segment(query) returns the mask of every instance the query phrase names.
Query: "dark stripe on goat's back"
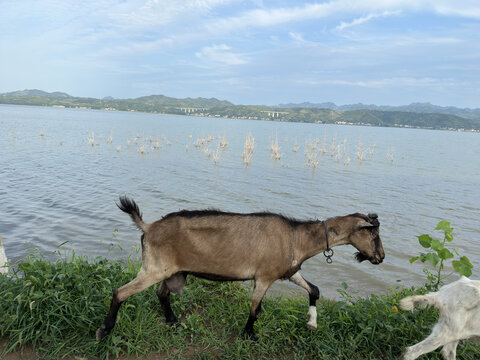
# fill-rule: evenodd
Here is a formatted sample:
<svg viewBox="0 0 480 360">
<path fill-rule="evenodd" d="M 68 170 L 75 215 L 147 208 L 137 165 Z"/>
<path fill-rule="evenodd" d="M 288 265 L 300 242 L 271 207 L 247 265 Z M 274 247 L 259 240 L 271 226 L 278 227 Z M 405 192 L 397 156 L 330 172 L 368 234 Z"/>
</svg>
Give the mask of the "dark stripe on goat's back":
<svg viewBox="0 0 480 360">
<path fill-rule="evenodd" d="M 183 210 L 165 215 L 162 219 L 163 220 L 176 217 L 191 218 L 196 218 L 218 216 L 246 217 L 273 217 L 281 219 L 285 221 L 292 226 L 297 226 L 303 224 L 313 223 L 317 220 L 307 220 L 305 221 L 299 220 L 279 214 L 270 212 L 241 213 L 227 212 L 222 211 L 214 209 L 206 209 L 204 210 Z"/>
</svg>

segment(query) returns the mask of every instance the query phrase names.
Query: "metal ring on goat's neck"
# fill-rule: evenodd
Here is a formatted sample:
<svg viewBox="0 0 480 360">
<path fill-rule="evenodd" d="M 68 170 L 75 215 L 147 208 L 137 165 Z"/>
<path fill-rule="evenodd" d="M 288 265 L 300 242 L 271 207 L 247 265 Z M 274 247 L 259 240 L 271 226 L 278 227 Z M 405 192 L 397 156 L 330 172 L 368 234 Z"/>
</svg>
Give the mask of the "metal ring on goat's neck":
<svg viewBox="0 0 480 360">
<path fill-rule="evenodd" d="M 334 254 L 333 250 L 329 248 L 329 242 L 327 226 L 326 221 L 323 221 L 325 232 L 326 244 L 327 248 L 323 253 L 326 258 L 326 262 L 329 264 L 331 264 L 333 262 L 332 258 Z"/>
<path fill-rule="evenodd" d="M 332 257 L 334 254 L 333 250 L 331 249 L 324 251 L 323 253 L 326 258 L 326 262 L 329 264 L 331 264 L 333 262 Z"/>
</svg>

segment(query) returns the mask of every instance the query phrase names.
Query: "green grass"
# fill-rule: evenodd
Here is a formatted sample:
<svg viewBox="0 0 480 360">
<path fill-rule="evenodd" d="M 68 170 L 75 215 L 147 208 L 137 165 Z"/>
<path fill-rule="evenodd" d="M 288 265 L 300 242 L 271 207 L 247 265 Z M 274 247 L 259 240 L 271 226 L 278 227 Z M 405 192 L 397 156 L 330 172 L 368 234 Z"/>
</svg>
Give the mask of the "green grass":
<svg viewBox="0 0 480 360">
<path fill-rule="evenodd" d="M 74 255 L 51 262 L 36 254 L 31 254 L 16 265 L 17 270 L 8 276 L 0 276 L 0 335 L 9 340 L 3 352 L 16 352 L 27 346 L 44 359 L 73 358 L 113 359 L 121 356 L 135 358 L 155 354 L 156 358 L 183 359 L 349 359 L 397 359 L 406 346 L 414 344 L 428 335 L 438 316 L 433 309 L 417 310 L 413 313 L 395 311 L 400 298 L 422 290 L 392 290 L 389 295 L 357 298 L 343 291 L 344 300 L 337 302 L 322 300 L 318 307 L 318 331 L 312 332 L 305 327 L 308 298 L 270 297 L 263 300 L 263 312 L 255 326 L 259 342 L 246 341 L 240 336 L 248 316 L 251 292 L 237 283 L 216 283 L 189 278 L 182 297 L 172 295 L 172 308 L 182 321 L 178 327 L 167 327 L 153 287 L 130 298 L 122 305 L 115 328 L 109 336 L 101 342 L 95 342 L 95 332 L 107 313 L 113 290 L 134 278 L 140 265 L 133 260 L 111 261 L 102 258 L 92 262 Z M 480 358 L 480 346 L 467 340 L 459 345 L 457 359 L 469 359 Z M 441 359 L 437 352 L 424 358 Z"/>
</svg>

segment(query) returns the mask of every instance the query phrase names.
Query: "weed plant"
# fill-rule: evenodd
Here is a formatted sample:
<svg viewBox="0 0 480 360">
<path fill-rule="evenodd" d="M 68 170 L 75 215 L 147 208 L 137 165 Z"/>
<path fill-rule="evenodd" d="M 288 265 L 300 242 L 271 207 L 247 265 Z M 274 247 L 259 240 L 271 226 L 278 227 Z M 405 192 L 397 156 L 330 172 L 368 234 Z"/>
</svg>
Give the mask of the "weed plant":
<svg viewBox="0 0 480 360">
<path fill-rule="evenodd" d="M 430 291 L 437 291 L 445 283 L 444 280 L 455 272 L 462 276 L 471 277 L 473 266 L 468 258 L 460 254 L 455 246 L 453 253 L 445 246 L 453 241 L 453 229 L 448 221 L 441 220 L 435 229 L 444 232 L 444 237 L 443 241 L 433 238 L 429 235 L 425 234 L 418 236 L 418 240 L 421 246 L 425 249 L 430 249 L 427 253 L 422 252 L 419 256 L 412 257 L 409 263 L 413 263 L 419 259 L 422 263 L 430 263 L 434 271 L 425 266 L 424 271 L 427 277 L 427 281 L 425 284 L 425 288 Z M 445 264 L 451 259 L 453 271 L 445 276 L 444 271 Z M 459 260 L 453 260 L 456 254 Z"/>
<path fill-rule="evenodd" d="M 308 304 L 308 297 L 266 297 L 263 302 L 263 312 L 256 324 L 259 341 L 255 342 L 243 339 L 241 334 L 249 313 L 251 291 L 239 283 L 216 283 L 188 277 L 183 297 L 172 295 L 172 308 L 180 318 L 180 324 L 175 327 L 167 326 L 153 287 L 130 298 L 122 305 L 115 328 L 109 336 L 100 342 L 95 341 L 95 332 L 107 313 L 113 290 L 134 278 L 141 265 L 134 259 L 112 261 L 100 258 L 90 262 L 85 258 L 73 255 L 51 262 L 38 253 L 32 253 L 15 265 L 8 276 L 0 276 L 0 335 L 8 340 L 3 352 L 19 351 L 28 346 L 43 359 L 75 358 L 102 359 L 124 358 L 213 359 L 397 359 L 406 347 L 419 341 L 429 334 L 438 317 L 433 309 L 417 310 L 413 313 L 397 311 L 398 299 L 424 290 L 394 289 L 387 295 L 359 298 L 349 292 L 346 284 L 339 290 L 343 298 L 339 302 L 322 300 L 318 306 L 318 331 L 312 332 L 305 327 Z M 457 359 L 480 359 L 480 346 L 466 340 L 459 345 Z M 441 359 L 436 351 L 428 359 Z"/>
</svg>

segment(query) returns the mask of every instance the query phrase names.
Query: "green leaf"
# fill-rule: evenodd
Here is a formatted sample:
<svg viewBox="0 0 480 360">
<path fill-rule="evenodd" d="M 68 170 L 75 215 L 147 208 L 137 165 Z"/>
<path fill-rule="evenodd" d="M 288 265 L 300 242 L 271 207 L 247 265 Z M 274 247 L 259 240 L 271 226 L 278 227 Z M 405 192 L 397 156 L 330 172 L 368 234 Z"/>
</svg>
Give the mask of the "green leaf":
<svg viewBox="0 0 480 360">
<path fill-rule="evenodd" d="M 451 233 L 453 230 L 450 225 L 450 222 L 443 220 L 441 221 L 440 221 L 435 229 L 436 230 L 441 230 L 445 232 L 447 235 L 447 233 Z"/>
<path fill-rule="evenodd" d="M 449 242 L 451 242 L 453 239 L 453 235 L 450 233 L 446 233 L 445 235 L 445 239 Z"/>
<path fill-rule="evenodd" d="M 461 261 L 465 263 L 471 268 L 475 267 L 473 266 L 468 258 L 469 257 L 464 256 L 460 258 L 460 262 Z"/>
<path fill-rule="evenodd" d="M 469 277 L 472 273 L 471 269 L 474 267 L 466 256 L 462 256 L 459 261 L 452 261 L 452 265 L 453 265 L 455 271 L 462 275 Z"/>
<path fill-rule="evenodd" d="M 419 256 L 415 256 L 415 257 L 410 258 L 409 261 L 411 264 L 416 261 L 420 258 Z"/>
<path fill-rule="evenodd" d="M 448 249 L 444 248 L 437 252 L 440 258 L 444 260 L 449 259 L 454 257 L 454 256 Z"/>
<path fill-rule="evenodd" d="M 462 256 L 459 261 L 452 261 L 452 265 L 455 271 L 461 275 L 468 277 L 472 276 L 472 272 L 471 270 L 473 267 L 469 260 L 466 256 Z"/>
<path fill-rule="evenodd" d="M 432 253 L 428 253 L 427 255 L 426 253 L 425 259 L 431 263 L 435 268 L 436 266 L 440 260 L 440 257 L 436 254 Z"/>
<path fill-rule="evenodd" d="M 436 239 L 432 239 L 431 244 L 431 248 L 436 251 L 438 252 L 444 248 L 444 245 L 440 241 Z"/>
<path fill-rule="evenodd" d="M 469 267 L 472 269 L 473 269 L 473 266 L 469 259 L 465 256 L 462 256 L 460 259 L 460 261 L 464 263 Z"/>
<path fill-rule="evenodd" d="M 425 248 L 430 248 L 433 239 L 427 234 L 423 234 L 423 235 L 418 236 L 418 239 L 421 246 Z"/>
</svg>

